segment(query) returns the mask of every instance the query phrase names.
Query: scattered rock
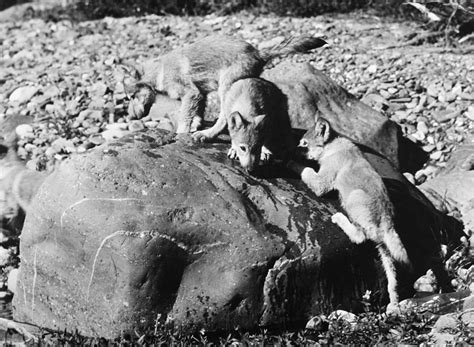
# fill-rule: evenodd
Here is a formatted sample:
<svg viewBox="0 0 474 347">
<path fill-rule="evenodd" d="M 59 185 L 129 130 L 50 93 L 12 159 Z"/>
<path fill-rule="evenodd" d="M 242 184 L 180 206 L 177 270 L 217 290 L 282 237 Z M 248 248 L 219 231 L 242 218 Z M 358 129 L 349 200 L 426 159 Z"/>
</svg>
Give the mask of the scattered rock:
<svg viewBox="0 0 474 347">
<path fill-rule="evenodd" d="M 16 127 L 15 131 L 18 137 L 21 139 L 29 138 L 34 137 L 34 133 L 33 128 L 30 124 L 21 124 Z"/>
<path fill-rule="evenodd" d="M 10 250 L 1 246 L 0 247 L 0 266 L 6 266 L 10 259 L 11 253 L 10 255 Z"/>
<path fill-rule="evenodd" d="M 454 151 L 444 170 L 443 170 L 434 178 L 427 181 L 419 187 L 439 210 L 446 211 L 451 211 L 455 209 L 461 212 L 461 217 L 466 231 L 470 230 L 474 230 L 474 172 L 470 163 L 474 155 L 474 145 L 464 145 Z M 439 151 L 434 153 L 441 153 Z"/>
<path fill-rule="evenodd" d="M 18 276 L 18 271 L 20 271 L 16 268 L 14 269 L 12 269 L 8 274 L 7 286 L 9 291 L 10 291 L 14 294 L 16 293 L 16 289 Z"/>
<path fill-rule="evenodd" d="M 433 273 L 431 269 L 426 272 L 427 273 L 415 281 L 414 285 L 414 289 L 418 292 L 433 293 L 437 292 L 438 288 L 436 278 Z"/>
<path fill-rule="evenodd" d="M 22 86 L 24 87 L 20 87 L 13 91 L 9 98 L 9 102 L 14 103 L 23 104 L 31 100 L 31 99 L 39 90 L 39 88 L 34 86 Z"/>
<path fill-rule="evenodd" d="M 342 320 L 347 322 L 351 324 L 351 325 L 355 325 L 357 322 L 357 316 L 354 314 L 350 312 L 343 310 L 338 310 L 331 312 L 328 317 L 328 320 Z"/>
<path fill-rule="evenodd" d="M 435 323 L 433 327 L 433 332 L 443 333 L 446 330 L 453 330 L 457 328 L 460 322 L 459 321 L 457 317 L 457 314 L 452 313 L 450 314 L 441 315 Z"/>
<path fill-rule="evenodd" d="M 461 113 L 461 111 L 458 111 L 444 110 L 442 111 L 437 111 L 432 114 L 433 119 L 440 123 L 446 122 L 452 119 L 459 117 Z"/>
</svg>

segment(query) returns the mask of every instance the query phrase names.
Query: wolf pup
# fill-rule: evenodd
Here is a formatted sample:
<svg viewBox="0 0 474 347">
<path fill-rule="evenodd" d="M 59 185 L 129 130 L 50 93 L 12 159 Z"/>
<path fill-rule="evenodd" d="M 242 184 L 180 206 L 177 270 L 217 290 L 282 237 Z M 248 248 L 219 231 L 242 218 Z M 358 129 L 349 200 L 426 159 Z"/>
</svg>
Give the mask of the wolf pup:
<svg viewBox="0 0 474 347">
<path fill-rule="evenodd" d="M 322 46 L 327 43 L 320 38 L 312 37 L 303 37 L 290 39 L 269 49 L 258 51 L 255 47 L 243 40 L 227 36 L 209 36 L 185 47 L 177 49 L 144 64 L 142 71 L 136 71 L 141 78 L 141 84 L 135 88 L 129 108 L 130 116 L 139 118 L 145 115 L 154 101 L 153 97 L 158 92 L 167 94 L 171 98 L 178 99 L 182 102 L 179 114 L 180 118 L 177 133 L 196 131 L 200 127 L 206 100 L 206 95 L 212 91 L 217 90 L 221 103 L 221 109 L 220 116 L 223 116 L 223 105 L 224 96 L 234 82 L 243 78 L 258 77 L 266 64 L 276 57 L 294 53 L 303 53 Z M 217 129 L 213 128 L 200 134 L 201 138 L 212 137 Z"/>
<path fill-rule="evenodd" d="M 393 219 L 393 207 L 389 199 L 387 191 L 381 178 L 356 146 L 349 140 L 339 136 L 333 132 L 328 121 L 320 117 L 316 122 L 315 127 L 304 135 L 299 146 L 306 150 L 305 155 L 307 159 L 319 161 L 320 168 L 317 173 L 311 168 L 305 167 L 291 161 L 288 164 L 289 168 L 301 175 L 302 180 L 319 196 L 323 195 L 332 190 L 338 190 L 341 203 L 349 218 L 339 212 L 333 215 L 331 220 L 345 232 L 351 241 L 358 244 L 368 239 L 375 243 L 380 256 L 387 279 L 390 303 L 386 312 L 396 312 L 398 308 L 397 280 L 394 260 L 410 266 L 410 262 L 405 248 L 394 228 Z"/>
<path fill-rule="evenodd" d="M 239 80 L 233 84 L 225 96 L 225 101 L 223 105 L 223 112 L 225 116 L 224 127 L 226 123 L 231 139 L 231 147 L 227 155 L 232 159 L 238 158 L 242 167 L 251 173 L 261 162 L 267 162 L 273 157 L 286 161 L 294 149 L 295 145 L 292 136 L 287 104 L 285 95 L 272 83 L 260 78 L 248 78 Z"/>
</svg>

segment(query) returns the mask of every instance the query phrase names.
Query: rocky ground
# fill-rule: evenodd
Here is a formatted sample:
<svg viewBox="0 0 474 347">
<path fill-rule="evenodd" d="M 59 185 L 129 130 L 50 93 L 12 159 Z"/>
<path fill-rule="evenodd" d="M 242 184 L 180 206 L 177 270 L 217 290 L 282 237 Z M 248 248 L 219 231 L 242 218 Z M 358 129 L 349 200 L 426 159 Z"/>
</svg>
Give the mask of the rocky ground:
<svg viewBox="0 0 474 347">
<path fill-rule="evenodd" d="M 392 21 L 359 13 L 356 20 L 349 16 L 323 16 L 303 19 L 293 18 L 258 17 L 249 15 L 239 15 L 227 17 L 150 17 L 116 19 L 108 18 L 98 21 L 75 23 L 69 21 L 47 22 L 40 20 L 0 24 L 2 60 L 0 67 L 0 119 L 6 116 L 24 116 L 33 123 L 23 128 L 20 155 L 29 161 L 29 167 L 43 169 L 72 152 L 85 150 L 101 143 L 110 122 L 125 122 L 126 95 L 115 65 L 122 61 L 141 61 L 211 33 L 237 35 L 259 46 L 268 46 L 290 35 L 307 34 L 321 35 L 327 38 L 329 46 L 310 55 L 295 57 L 298 61 L 309 61 L 349 90 L 376 108 L 386 111 L 388 116 L 400 124 L 408 137 L 422 146 L 429 153 L 433 166 L 442 166 L 453 149 L 468 138 L 473 129 L 474 107 L 472 48 L 461 46 L 456 49 L 444 49 L 443 43 L 404 47 L 396 47 L 422 30 L 413 23 Z"/>
<path fill-rule="evenodd" d="M 84 152 L 121 132 L 146 127 L 155 127 L 156 123 L 149 119 L 130 122 L 126 117 L 127 95 L 123 83 L 123 75 L 117 65 L 125 60 L 139 62 L 212 33 L 230 34 L 242 37 L 260 47 L 272 45 L 291 35 L 308 34 L 324 36 L 330 45 L 311 54 L 292 58 L 296 61 L 309 61 L 357 96 L 401 125 L 406 136 L 429 153 L 430 160 L 422 170 L 412 173 L 417 184 L 433 176 L 444 166 L 452 151 L 461 144 L 474 142 L 474 80 L 473 47 L 466 43 L 453 48 L 445 47 L 444 42 L 427 42 L 422 39 L 424 33 L 417 24 L 357 13 L 345 15 L 323 16 L 302 19 L 255 16 L 246 14 L 232 16 L 178 17 L 106 18 L 102 20 L 75 23 L 70 21 L 46 22 L 40 19 L 0 24 L 0 121 L 8 120 L 9 124 L 28 123 L 17 128 L 20 139 L 18 152 L 30 168 L 41 170 L 52 170 L 55 164 L 76 152 Z M 0 265 L 3 269 L 4 287 L 6 290 L 6 273 L 15 266 L 15 247 L 0 247 Z M 408 41 L 422 44 L 415 46 L 404 45 Z"/>
</svg>

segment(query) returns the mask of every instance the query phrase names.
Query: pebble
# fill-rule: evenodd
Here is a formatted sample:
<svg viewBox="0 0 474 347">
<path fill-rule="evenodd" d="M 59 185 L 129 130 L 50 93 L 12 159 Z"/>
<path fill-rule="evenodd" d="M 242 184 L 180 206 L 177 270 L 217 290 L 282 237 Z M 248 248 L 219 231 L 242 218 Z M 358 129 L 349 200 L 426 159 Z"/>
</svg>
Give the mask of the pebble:
<svg viewBox="0 0 474 347">
<path fill-rule="evenodd" d="M 145 127 L 142 121 L 140 120 L 132 120 L 129 124 L 129 130 L 132 131 L 136 131 L 143 130 Z"/>
<path fill-rule="evenodd" d="M 20 139 L 30 138 L 34 137 L 34 132 L 33 127 L 29 124 L 19 124 L 15 129 L 15 131 L 17 135 Z"/>
<path fill-rule="evenodd" d="M 469 120 L 474 121 L 474 105 L 470 105 L 465 113 L 465 115 Z"/>
<path fill-rule="evenodd" d="M 305 329 L 314 330 L 320 330 L 322 327 L 324 320 L 324 318 L 319 316 L 314 316 L 316 317 L 312 317 L 306 324 Z"/>
<path fill-rule="evenodd" d="M 34 86 L 22 86 L 24 87 L 20 87 L 13 91 L 14 92 L 10 95 L 9 100 L 11 103 L 15 103 L 22 104 L 27 102 L 31 100 L 31 99 L 39 90 L 39 88 Z"/>
<path fill-rule="evenodd" d="M 429 144 L 430 145 L 426 145 L 422 147 L 423 150 L 428 153 L 432 152 L 436 147 L 435 145 Z"/>
<path fill-rule="evenodd" d="M 0 246 L 0 267 L 6 266 L 8 263 L 10 259 L 10 253 L 9 249 L 7 249 L 3 247 Z"/>
<path fill-rule="evenodd" d="M 377 65 L 373 64 L 369 66 L 366 70 L 367 72 L 371 74 L 375 74 L 376 73 L 378 68 Z"/>
<path fill-rule="evenodd" d="M 456 329 L 456 328 L 459 324 L 460 323 L 455 314 L 446 314 L 440 316 L 435 323 L 432 330 L 436 332 L 444 332 L 444 330 L 449 329 Z"/>
<path fill-rule="evenodd" d="M 120 138 L 126 135 L 128 132 L 127 130 L 123 130 L 119 128 L 114 128 L 116 129 L 108 129 L 99 134 L 107 141 Z"/>
<path fill-rule="evenodd" d="M 437 99 L 440 89 L 438 85 L 434 83 L 430 83 L 432 84 L 429 84 L 426 91 L 428 95 L 433 97 Z"/>
<path fill-rule="evenodd" d="M 328 317 L 329 320 L 343 320 L 347 322 L 351 323 L 351 325 L 355 325 L 357 321 L 357 316 L 354 314 L 350 312 L 343 310 L 336 310 L 332 312 L 331 312 Z"/>
<path fill-rule="evenodd" d="M 423 133 L 425 135 L 427 135 L 429 131 L 429 129 L 426 123 L 422 121 L 419 121 L 417 124 L 417 131 Z"/>
<path fill-rule="evenodd" d="M 19 269 L 15 268 L 10 271 L 8 275 L 7 286 L 9 290 L 10 291 L 14 294 L 16 293 L 17 285 L 17 281 L 18 277 Z"/>
<path fill-rule="evenodd" d="M 430 159 L 435 160 L 439 160 L 443 154 L 443 152 L 438 150 L 439 151 L 436 151 L 430 154 Z"/>
<path fill-rule="evenodd" d="M 466 93 L 464 92 L 460 94 L 460 97 L 465 100 L 474 101 L 474 93 Z"/>
<path fill-rule="evenodd" d="M 70 153 L 75 152 L 75 147 L 72 141 L 71 140 L 67 140 L 63 138 L 58 138 L 51 143 L 51 148 L 57 153 L 61 152 Z"/>
<path fill-rule="evenodd" d="M 457 110 L 456 111 L 448 110 L 444 110 L 440 111 L 437 111 L 432 113 L 432 115 L 433 119 L 440 123 L 446 122 L 454 118 L 456 118 L 461 115 L 461 111 Z"/>
<path fill-rule="evenodd" d="M 437 290 L 437 284 L 436 279 L 432 271 L 433 270 L 428 270 L 427 273 L 416 280 L 413 286 L 416 291 L 419 292 L 424 292 L 435 293 Z"/>
</svg>

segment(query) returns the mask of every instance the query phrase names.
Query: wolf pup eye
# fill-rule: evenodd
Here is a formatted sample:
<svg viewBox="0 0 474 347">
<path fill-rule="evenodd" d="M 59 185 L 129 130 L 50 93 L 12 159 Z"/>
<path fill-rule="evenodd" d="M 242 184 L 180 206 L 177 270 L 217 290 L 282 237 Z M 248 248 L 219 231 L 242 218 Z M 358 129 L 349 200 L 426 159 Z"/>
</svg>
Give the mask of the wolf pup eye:
<svg viewBox="0 0 474 347">
<path fill-rule="evenodd" d="M 246 153 L 247 151 L 247 146 L 243 145 L 239 145 L 239 149 L 243 152 Z"/>
<path fill-rule="evenodd" d="M 298 146 L 301 147 L 308 147 L 308 141 L 305 139 L 301 139 Z"/>
</svg>

